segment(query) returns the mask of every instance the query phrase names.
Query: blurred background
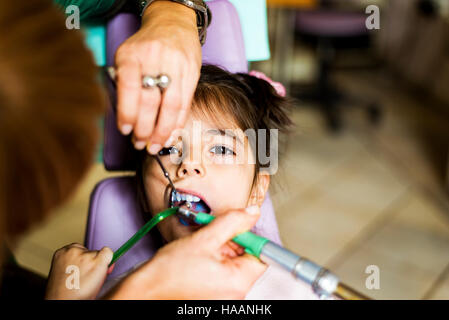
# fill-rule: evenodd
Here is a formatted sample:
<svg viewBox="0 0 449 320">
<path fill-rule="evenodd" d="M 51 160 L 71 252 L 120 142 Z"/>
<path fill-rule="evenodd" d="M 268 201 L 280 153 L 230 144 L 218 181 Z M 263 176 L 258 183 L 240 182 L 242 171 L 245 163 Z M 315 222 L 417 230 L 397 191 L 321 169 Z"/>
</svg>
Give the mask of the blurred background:
<svg viewBox="0 0 449 320">
<path fill-rule="evenodd" d="M 347 284 L 376 299 L 449 299 L 449 25 L 449 0 L 267 0 L 271 60 L 251 63 L 250 69 L 260 70 L 286 86 L 288 94 L 295 99 L 294 119 L 296 126 L 285 154 L 280 155 L 281 167 L 270 192 L 274 201 L 281 237 L 286 247 L 330 268 Z M 89 196 L 96 183 L 106 177 L 124 174 L 105 172 L 102 162 L 94 164 L 75 195 L 54 217 L 25 236 L 14 252 L 19 263 L 42 275 L 48 275 L 53 251 L 69 243 L 84 241 Z M 369 265 L 379 266 L 381 288 L 372 290 L 366 289 L 365 280 L 370 275 L 364 272 Z M 366 24 L 375 11 L 365 12 L 370 4 L 379 7 L 379 29 L 368 30 Z"/>
</svg>

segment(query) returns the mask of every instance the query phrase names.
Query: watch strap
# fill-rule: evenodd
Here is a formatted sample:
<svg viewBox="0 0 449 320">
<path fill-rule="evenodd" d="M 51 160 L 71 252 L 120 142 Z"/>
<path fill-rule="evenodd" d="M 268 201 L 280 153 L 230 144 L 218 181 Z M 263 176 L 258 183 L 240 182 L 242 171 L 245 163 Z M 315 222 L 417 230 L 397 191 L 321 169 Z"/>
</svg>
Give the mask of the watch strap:
<svg viewBox="0 0 449 320">
<path fill-rule="evenodd" d="M 196 14 L 197 24 L 200 42 L 202 46 L 205 42 L 207 32 L 207 28 L 210 24 L 212 16 L 211 12 L 209 8 L 204 0 L 165 0 L 167 1 L 171 1 L 188 7 L 194 10 Z M 142 16 L 144 12 L 155 0 L 138 0 L 138 4 L 140 8 L 140 15 Z"/>
</svg>

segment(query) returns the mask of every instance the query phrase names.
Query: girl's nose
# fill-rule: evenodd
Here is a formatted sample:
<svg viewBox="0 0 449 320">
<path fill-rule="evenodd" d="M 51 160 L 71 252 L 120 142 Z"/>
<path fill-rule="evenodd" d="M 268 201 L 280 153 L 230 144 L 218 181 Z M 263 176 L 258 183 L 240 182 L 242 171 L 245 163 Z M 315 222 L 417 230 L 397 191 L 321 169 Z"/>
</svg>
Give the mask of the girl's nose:
<svg viewBox="0 0 449 320">
<path fill-rule="evenodd" d="M 183 162 L 181 166 L 179 168 L 177 173 L 179 177 L 183 178 L 181 177 L 194 176 L 203 177 L 205 173 L 205 170 L 202 164 L 198 163 L 194 163 L 189 161 L 190 162 Z"/>
</svg>

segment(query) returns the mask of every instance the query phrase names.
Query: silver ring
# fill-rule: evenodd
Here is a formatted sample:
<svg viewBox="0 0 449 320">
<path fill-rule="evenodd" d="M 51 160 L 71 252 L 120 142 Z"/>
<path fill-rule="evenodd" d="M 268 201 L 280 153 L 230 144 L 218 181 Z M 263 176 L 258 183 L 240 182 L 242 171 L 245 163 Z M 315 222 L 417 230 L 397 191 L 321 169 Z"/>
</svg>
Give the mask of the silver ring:
<svg viewBox="0 0 449 320">
<path fill-rule="evenodd" d="M 171 81 L 169 76 L 165 74 L 160 74 L 158 77 L 158 86 L 162 89 L 166 89 L 169 85 Z"/>
<path fill-rule="evenodd" d="M 169 85 L 171 81 L 169 76 L 164 74 L 160 74 L 160 75 L 156 77 L 151 77 L 153 76 L 146 75 L 142 77 L 142 87 L 145 88 L 153 88 L 157 86 L 162 90 L 167 88 Z"/>
<path fill-rule="evenodd" d="M 158 79 L 148 75 L 146 75 L 142 77 L 142 87 L 145 88 L 153 88 L 157 86 L 159 81 L 158 80 Z"/>
</svg>

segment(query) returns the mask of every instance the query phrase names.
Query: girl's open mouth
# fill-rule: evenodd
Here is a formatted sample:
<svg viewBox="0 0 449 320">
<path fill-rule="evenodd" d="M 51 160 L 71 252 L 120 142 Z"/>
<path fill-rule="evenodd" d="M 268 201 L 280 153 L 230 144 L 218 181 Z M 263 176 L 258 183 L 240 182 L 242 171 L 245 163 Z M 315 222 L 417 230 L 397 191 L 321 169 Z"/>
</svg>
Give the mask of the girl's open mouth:
<svg viewBox="0 0 449 320">
<path fill-rule="evenodd" d="M 172 207 L 181 206 L 189 208 L 189 210 L 196 212 L 202 212 L 210 214 L 211 213 L 211 209 L 206 202 L 206 201 L 196 194 L 192 194 L 178 189 L 176 192 L 172 190 L 170 195 L 169 206 Z M 186 221 L 179 217 L 180 222 L 185 225 L 190 226 L 196 225 L 195 223 Z"/>
</svg>

